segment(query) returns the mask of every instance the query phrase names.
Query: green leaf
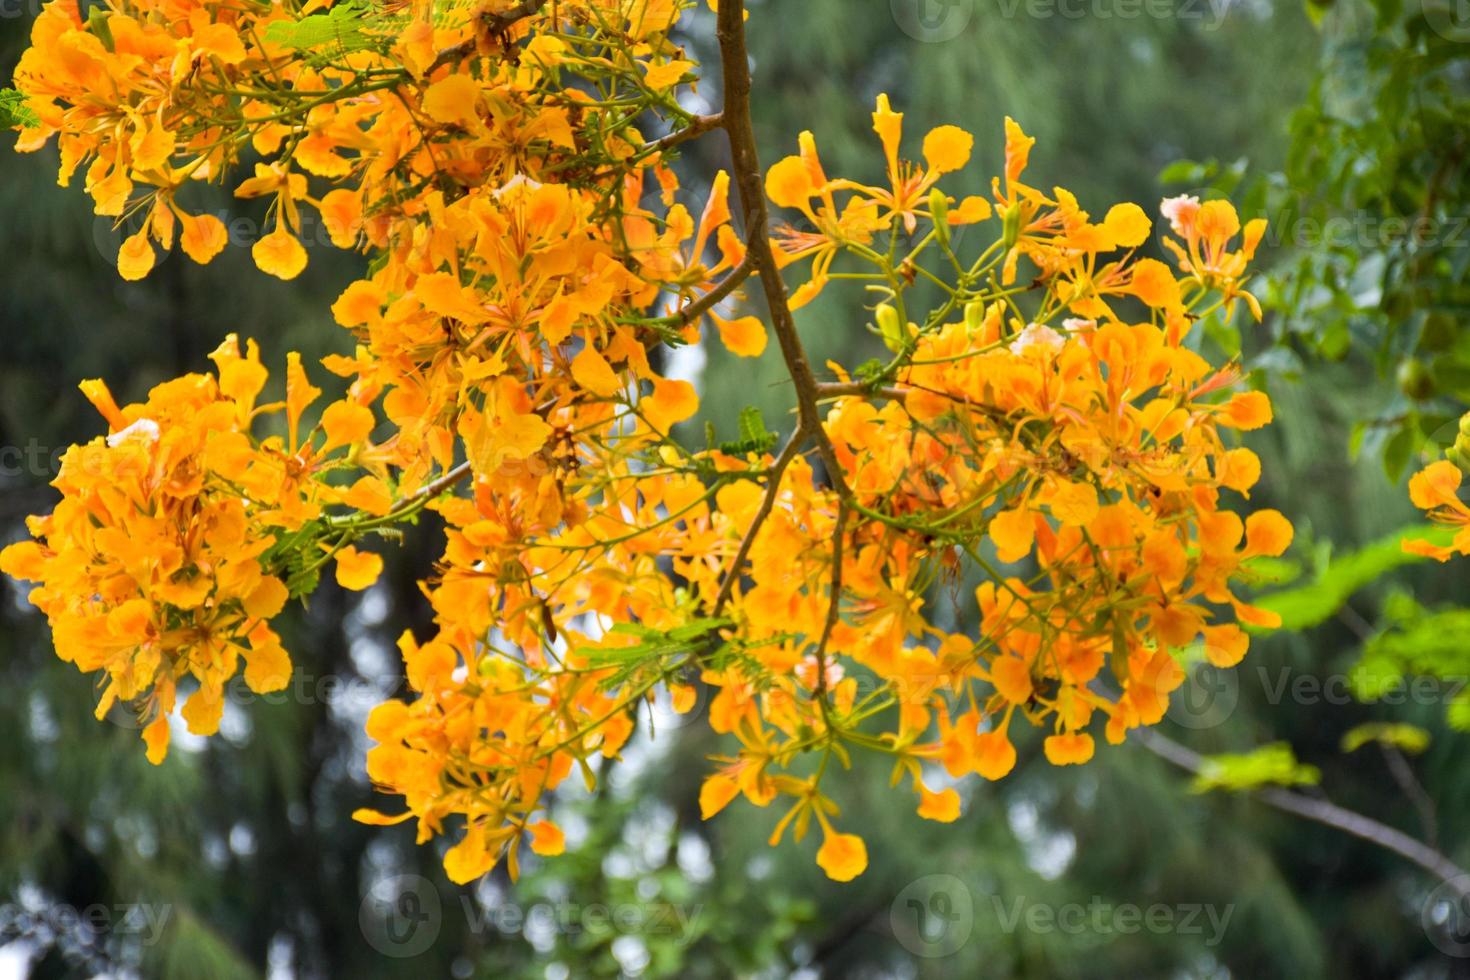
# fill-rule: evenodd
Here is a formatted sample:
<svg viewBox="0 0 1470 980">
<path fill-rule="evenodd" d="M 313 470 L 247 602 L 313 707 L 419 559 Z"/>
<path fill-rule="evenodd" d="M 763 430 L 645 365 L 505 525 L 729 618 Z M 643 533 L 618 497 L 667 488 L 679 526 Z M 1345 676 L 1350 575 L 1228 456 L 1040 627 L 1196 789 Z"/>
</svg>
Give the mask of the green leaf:
<svg viewBox="0 0 1470 980">
<path fill-rule="evenodd" d="M 1403 552 L 1402 541 L 1406 538 L 1425 538 L 1436 544 L 1446 544 L 1453 537 L 1454 529 L 1433 525 L 1411 525 L 1387 535 L 1359 551 L 1335 560 L 1311 583 L 1292 589 L 1271 593 L 1257 599 L 1254 604 L 1281 615 L 1281 629 L 1300 630 L 1320 624 L 1335 614 L 1354 593 L 1396 567 L 1424 560 L 1422 556 Z"/>
<path fill-rule="evenodd" d="M 1316 785 L 1320 780 L 1320 769 L 1298 762 L 1290 746 L 1284 742 L 1278 742 L 1241 754 L 1223 754 L 1203 757 L 1203 766 L 1190 787 L 1192 792 L 1201 793 L 1217 790 L 1237 792 L 1253 790 L 1265 786 Z"/>
<path fill-rule="evenodd" d="M 1415 725 L 1396 722 L 1370 722 L 1355 727 L 1344 734 L 1342 741 L 1343 752 L 1352 752 L 1370 743 L 1375 742 L 1413 754 L 1422 753 L 1430 744 L 1430 736 L 1427 730 Z"/>
<path fill-rule="evenodd" d="M 690 621 L 667 631 L 661 631 L 638 624 L 626 623 L 616 624 L 607 631 L 610 635 L 637 636 L 641 642 L 627 646 L 587 646 L 579 650 L 590 666 L 623 665 L 688 652 L 691 648 L 721 627 L 731 625 L 731 620 L 720 618 L 702 618 Z"/>
<path fill-rule="evenodd" d="M 282 20 L 272 23 L 266 30 L 266 40 L 284 47 L 304 51 L 317 51 L 330 47 L 324 54 L 333 57 L 376 48 L 383 43 L 383 35 L 369 32 L 371 28 L 384 26 L 382 19 L 368 19 L 366 6 L 354 2 L 338 3 L 326 13 L 312 15 L 297 21 Z"/>
<path fill-rule="evenodd" d="M 0 128 L 36 127 L 41 124 L 39 117 L 26 103 L 26 95 L 14 89 L 0 89 Z"/>
<path fill-rule="evenodd" d="M 1162 169 L 1156 178 L 1160 184 L 1190 184 L 1197 187 L 1211 179 L 1218 170 L 1218 164 L 1213 161 L 1203 162 L 1182 159 L 1173 162 Z"/>
<path fill-rule="evenodd" d="M 1365 643 L 1360 661 L 1349 671 L 1348 680 L 1352 694 L 1360 700 L 1400 703 L 1411 693 L 1415 702 L 1446 702 L 1449 726 L 1458 730 L 1470 729 L 1470 696 L 1464 680 L 1470 676 L 1470 609 L 1453 607 L 1442 610 L 1427 610 L 1406 594 L 1396 594 L 1385 603 L 1384 614 L 1390 625 Z"/>
<path fill-rule="evenodd" d="M 764 454 L 774 447 L 778 439 L 777 435 L 768 430 L 759 407 L 747 406 L 741 410 L 738 420 L 739 440 L 720 443 L 719 450 L 730 455 L 744 455 L 748 453 Z"/>
</svg>

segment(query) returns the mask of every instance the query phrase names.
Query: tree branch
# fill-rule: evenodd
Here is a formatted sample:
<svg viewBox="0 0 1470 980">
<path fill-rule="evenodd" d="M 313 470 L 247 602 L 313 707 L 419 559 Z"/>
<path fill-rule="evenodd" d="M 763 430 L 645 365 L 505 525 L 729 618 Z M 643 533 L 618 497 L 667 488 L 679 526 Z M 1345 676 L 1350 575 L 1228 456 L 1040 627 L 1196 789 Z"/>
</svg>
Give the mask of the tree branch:
<svg viewBox="0 0 1470 980">
<path fill-rule="evenodd" d="M 698 137 L 706 133 L 723 126 L 724 114 L 719 112 L 708 115 L 695 115 L 689 124 L 682 129 L 670 133 L 660 138 L 645 143 L 641 148 L 642 152 L 663 151 Z"/>
<path fill-rule="evenodd" d="M 710 291 L 674 313 L 676 327 L 688 326 L 728 296 L 745 281 L 754 270 L 754 264 L 748 251 L 741 263 Z"/>
<path fill-rule="evenodd" d="M 479 15 L 479 25 L 485 34 L 496 34 L 503 33 L 518 22 L 539 12 L 548 0 L 522 0 L 513 7 L 500 13 L 485 12 Z M 482 32 L 478 29 L 474 36 L 440 52 L 424 74 L 431 74 L 440 67 L 463 59 L 476 52 Z"/>
<path fill-rule="evenodd" d="M 795 326 L 786 286 L 777 266 L 769 238 L 769 218 L 749 105 L 751 82 L 744 27 L 744 0 L 725 0 L 719 4 L 717 29 L 723 69 L 724 95 L 723 125 L 730 142 L 734 178 L 741 199 L 747 248 L 763 286 L 772 323 L 788 371 L 794 382 L 802 428 L 814 439 L 832 485 L 844 500 L 852 494 L 820 419 L 816 381 Z"/>
<path fill-rule="evenodd" d="M 1373 819 L 1330 802 L 1278 787 L 1266 787 L 1250 793 L 1253 797 L 1275 808 L 1336 829 L 1390 851 L 1426 870 L 1461 893 L 1463 897 L 1470 898 L 1470 874 L 1442 852 L 1407 834 Z M 1184 746 L 1155 731 L 1145 728 L 1129 734 L 1153 754 L 1183 769 L 1198 775 L 1206 766 L 1203 757 Z"/>
</svg>

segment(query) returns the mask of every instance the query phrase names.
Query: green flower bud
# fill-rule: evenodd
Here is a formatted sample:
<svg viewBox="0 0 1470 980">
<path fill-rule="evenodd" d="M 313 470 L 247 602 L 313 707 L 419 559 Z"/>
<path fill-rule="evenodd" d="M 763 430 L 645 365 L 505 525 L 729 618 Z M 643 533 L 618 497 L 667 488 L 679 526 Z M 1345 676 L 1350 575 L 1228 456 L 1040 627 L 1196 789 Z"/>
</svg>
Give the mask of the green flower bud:
<svg viewBox="0 0 1470 980">
<path fill-rule="evenodd" d="M 950 229 L 948 220 L 949 210 L 948 198 L 939 188 L 934 188 L 931 192 L 929 198 L 929 206 L 937 239 L 944 245 L 948 245 L 950 238 Z"/>
<path fill-rule="evenodd" d="M 1470 474 L 1470 455 L 1457 440 L 1456 444 L 1446 449 L 1444 453 L 1445 458 L 1458 467 L 1463 473 Z"/>
<path fill-rule="evenodd" d="M 1003 238 L 1004 246 L 1008 249 L 1014 246 L 1019 238 L 1021 227 L 1021 203 L 1018 201 L 1010 206 L 1005 212 L 1003 218 Z"/>
<path fill-rule="evenodd" d="M 973 301 L 966 304 L 964 308 L 964 318 L 967 332 L 973 335 L 982 332 L 985 318 L 985 309 L 984 304 L 978 301 Z"/>
<path fill-rule="evenodd" d="M 887 348 L 894 353 L 902 352 L 905 348 L 906 342 L 905 332 L 897 310 L 891 304 L 883 303 L 878 306 L 875 311 L 875 316 L 882 340 Z"/>
</svg>

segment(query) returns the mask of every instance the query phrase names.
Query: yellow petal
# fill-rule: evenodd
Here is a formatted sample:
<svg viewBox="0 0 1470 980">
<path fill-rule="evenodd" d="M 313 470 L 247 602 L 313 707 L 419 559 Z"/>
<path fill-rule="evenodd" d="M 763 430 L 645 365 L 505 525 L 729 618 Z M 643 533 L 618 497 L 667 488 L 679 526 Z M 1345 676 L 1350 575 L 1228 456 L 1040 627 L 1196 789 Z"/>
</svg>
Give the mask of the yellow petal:
<svg viewBox="0 0 1470 980">
<path fill-rule="evenodd" d="M 843 882 L 850 881 L 862 873 L 867 867 L 867 854 L 864 841 L 858 835 L 828 832 L 817 856 L 817 863 L 831 879 Z"/>
<path fill-rule="evenodd" d="M 961 170 L 968 162 L 972 153 L 974 141 L 972 135 L 956 126 L 948 125 L 931 130 L 924 140 L 923 153 L 930 170 L 940 174 Z"/>
<path fill-rule="evenodd" d="M 368 808 L 360 808 L 353 811 L 352 818 L 355 822 L 373 826 L 393 826 L 404 822 L 413 816 L 411 811 L 395 815 L 384 814 Z"/>
<path fill-rule="evenodd" d="M 154 765 L 160 765 L 166 757 L 170 741 L 170 732 L 167 714 L 160 713 L 154 720 L 143 729 L 142 736 L 146 746 L 146 755 L 149 762 Z"/>
<path fill-rule="evenodd" d="M 563 853 L 565 849 L 565 840 L 563 831 L 555 824 L 549 821 L 541 821 L 526 827 L 531 836 L 531 848 L 534 853 L 544 856 L 555 856 Z"/>
<path fill-rule="evenodd" d="M 443 863 L 447 875 L 455 884 L 466 884 L 479 878 L 490 871 L 496 863 L 495 856 L 486 847 L 484 830 L 477 826 L 469 829 L 463 839 L 446 853 Z"/>
<path fill-rule="evenodd" d="M 223 692 L 219 689 L 201 685 L 188 699 L 181 712 L 190 733 L 205 736 L 215 734 L 218 730 L 223 710 Z"/>
<path fill-rule="evenodd" d="M 767 332 L 761 320 L 754 316 L 747 316 L 732 320 L 726 320 L 717 316 L 714 318 L 722 341 L 727 349 L 738 356 L 759 357 L 767 346 Z"/>
<path fill-rule="evenodd" d="M 292 673 L 292 665 L 288 655 L 272 632 L 265 630 L 265 635 L 258 641 L 252 638 L 251 649 L 245 653 L 246 665 L 244 677 L 249 689 L 259 695 L 282 690 L 289 684 Z"/>
<path fill-rule="evenodd" d="M 275 230 L 259 239 L 252 248 L 252 256 L 258 268 L 267 273 L 283 280 L 292 280 L 306 267 L 307 259 L 305 250 L 299 241 L 285 229 L 284 225 L 278 225 Z"/>
<path fill-rule="evenodd" d="M 185 253 L 190 259 L 199 264 L 207 264 L 222 251 L 228 242 L 228 234 L 225 224 L 217 217 L 210 214 L 181 215 L 181 230 L 180 245 Z"/>
<path fill-rule="evenodd" d="M 1083 732 L 1049 736 L 1044 743 L 1044 751 L 1048 761 L 1055 765 L 1082 764 L 1091 759 L 1094 752 L 1094 743 L 1092 737 Z"/>
<path fill-rule="evenodd" d="M 805 206 L 814 191 L 806 164 L 800 157 L 789 156 L 772 166 L 768 172 L 765 184 L 767 196 L 779 207 L 795 208 Z"/>
<path fill-rule="evenodd" d="M 607 361 L 596 349 L 588 345 L 571 361 L 571 370 L 573 378 L 579 385 L 597 395 L 604 398 L 616 395 L 622 388 L 622 383 Z"/>
<path fill-rule="evenodd" d="M 155 265 L 155 253 L 147 238 L 147 230 L 144 228 L 125 239 L 120 249 L 117 262 L 119 273 L 125 280 L 134 281 L 144 278 Z"/>
<path fill-rule="evenodd" d="M 375 516 L 383 516 L 392 510 L 394 500 L 385 483 L 379 478 L 368 475 L 362 477 L 352 485 L 344 495 L 342 502 L 348 506 L 364 511 Z"/>
<path fill-rule="evenodd" d="M 327 435 L 323 453 L 339 446 L 360 444 L 366 441 L 376 423 L 372 411 L 364 406 L 350 401 L 338 401 L 328 406 L 322 414 L 321 423 Z"/>
<path fill-rule="evenodd" d="M 377 554 L 370 552 L 360 552 L 350 544 L 339 549 L 335 554 L 335 578 L 339 585 L 353 591 L 362 591 L 374 584 L 383 571 L 383 559 Z"/>
<path fill-rule="evenodd" d="M 468 124 L 478 120 L 477 107 L 480 89 L 478 84 L 466 74 L 452 74 L 430 86 L 423 98 L 422 108 L 431 119 L 444 124 Z"/>
<path fill-rule="evenodd" d="M 931 792 L 921 786 L 921 803 L 917 811 L 918 815 L 926 819 L 947 823 L 952 822 L 959 817 L 961 810 L 961 803 L 958 793 L 952 788 L 948 788 L 938 793 Z"/>
<path fill-rule="evenodd" d="M 1268 509 L 1251 514 L 1246 521 L 1246 532 L 1247 550 L 1251 555 L 1279 556 L 1288 548 L 1293 538 L 1293 528 L 1289 521 L 1278 511 Z"/>
<path fill-rule="evenodd" d="M 1023 507 L 998 512 L 991 520 L 988 529 L 989 536 L 996 545 L 998 557 L 1004 562 L 1009 563 L 1019 561 L 1029 553 L 1034 542 L 1034 520 L 1030 511 Z"/>
<path fill-rule="evenodd" d="M 247 616 L 253 619 L 269 619 L 279 614 L 289 596 L 288 589 L 277 577 L 265 577 L 242 602 Z"/>
<path fill-rule="evenodd" d="M 699 408 L 699 400 L 693 385 L 686 381 L 665 379 L 656 379 L 653 383 L 653 391 L 641 401 L 640 405 L 649 421 L 661 432 L 667 432 L 670 427 L 693 416 Z"/>
<path fill-rule="evenodd" d="M 739 786 L 735 780 L 722 774 L 715 774 L 706 778 L 701 788 L 699 799 L 702 819 L 707 820 L 725 808 L 739 792 Z"/>
</svg>

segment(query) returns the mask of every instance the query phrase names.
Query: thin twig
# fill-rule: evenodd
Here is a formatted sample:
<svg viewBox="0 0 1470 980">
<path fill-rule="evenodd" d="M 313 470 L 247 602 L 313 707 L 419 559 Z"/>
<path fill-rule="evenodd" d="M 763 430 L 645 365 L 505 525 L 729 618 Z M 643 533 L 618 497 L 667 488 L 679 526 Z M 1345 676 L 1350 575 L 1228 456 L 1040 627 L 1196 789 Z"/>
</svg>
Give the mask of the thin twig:
<svg viewBox="0 0 1470 980">
<path fill-rule="evenodd" d="M 713 606 L 713 617 L 718 618 L 732 594 L 735 583 L 740 577 L 742 567 L 747 559 L 758 531 L 774 507 L 784 471 L 798 454 L 805 439 L 804 424 L 798 420 L 798 425 L 770 469 L 766 492 L 752 521 L 741 540 L 731 565 L 726 572 Z"/>
<path fill-rule="evenodd" d="M 723 125 L 723 112 L 706 115 L 695 115 L 686 127 L 646 143 L 640 148 L 642 152 L 661 152 L 698 137 Z"/>
<path fill-rule="evenodd" d="M 436 496 L 459 483 L 472 472 L 472 464 L 468 459 L 396 503 L 388 513 L 374 520 L 374 524 L 386 524 L 416 509 L 419 504 Z M 335 526 L 344 526 L 351 521 L 344 521 L 339 525 L 335 522 L 329 521 Z"/>
<path fill-rule="evenodd" d="M 1438 847 L 1438 822 L 1436 808 L 1434 802 L 1417 778 L 1403 753 L 1396 747 L 1380 742 L 1379 746 L 1392 776 L 1404 792 L 1414 804 L 1419 813 L 1426 842 L 1433 847 Z"/>
<path fill-rule="evenodd" d="M 727 297 L 745 281 L 754 270 L 754 264 L 748 252 L 739 266 L 726 275 L 723 280 L 708 292 L 676 312 L 675 326 L 681 327 L 690 325 L 699 319 L 705 313 Z"/>
<path fill-rule="evenodd" d="M 877 395 L 893 400 L 904 400 L 908 389 L 892 386 L 872 386 L 860 381 L 850 382 L 823 382 L 816 385 L 817 397 L 823 399 L 839 397 Z"/>
<path fill-rule="evenodd" d="M 842 568 L 843 556 L 843 546 L 848 509 L 846 502 L 842 500 L 839 504 L 833 534 L 833 558 L 827 615 L 815 656 L 817 668 L 817 677 L 815 685 L 815 696 L 818 701 L 824 700 L 826 693 L 826 652 L 830 638 L 839 618 L 843 578 Z"/>
</svg>

